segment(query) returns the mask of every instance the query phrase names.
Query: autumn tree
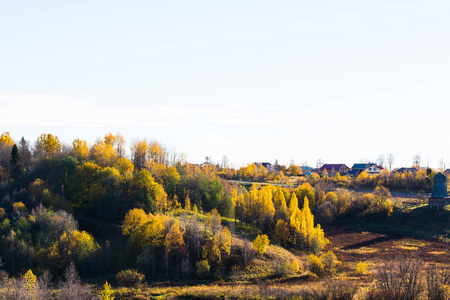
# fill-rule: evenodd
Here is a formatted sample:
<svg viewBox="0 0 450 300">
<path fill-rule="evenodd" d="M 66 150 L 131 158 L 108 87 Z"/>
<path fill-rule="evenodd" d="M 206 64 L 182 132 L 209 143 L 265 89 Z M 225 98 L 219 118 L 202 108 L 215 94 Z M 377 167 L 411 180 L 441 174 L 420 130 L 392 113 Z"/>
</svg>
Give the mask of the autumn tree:
<svg viewBox="0 0 450 300">
<path fill-rule="evenodd" d="M 144 210 L 136 208 L 131 210 L 126 214 L 123 224 L 122 229 L 122 234 L 125 235 L 129 235 L 139 228 L 144 224 L 149 221 L 150 217 L 146 214 Z"/>
<path fill-rule="evenodd" d="M 87 159 L 90 153 L 90 150 L 88 146 L 86 140 L 76 139 L 72 142 L 72 150 L 75 156 L 80 159 Z"/>
<path fill-rule="evenodd" d="M 178 220 L 177 222 L 176 220 L 170 228 L 166 236 L 164 244 L 166 248 L 166 276 L 168 276 L 169 257 L 175 257 L 176 261 L 180 260 L 185 247 L 185 243 L 183 237 L 183 233 L 180 228 Z"/>
<path fill-rule="evenodd" d="M 287 171 L 288 171 L 289 175 L 294 176 L 298 176 L 302 174 L 302 169 L 298 166 L 294 164 L 292 165 L 290 165 Z"/>
<path fill-rule="evenodd" d="M 61 150 L 62 146 L 60 142 L 58 137 L 51 134 L 41 134 L 37 141 L 38 146 L 41 147 L 45 150 L 47 154 L 53 154 L 57 153 Z"/>
<path fill-rule="evenodd" d="M 4 133 L 0 135 L 0 146 L 11 146 L 11 148 L 14 144 L 14 143 L 11 137 L 9 132 L 4 132 Z"/>
<path fill-rule="evenodd" d="M 135 142 L 134 142 L 131 147 L 132 155 L 132 160 L 134 164 L 134 168 L 139 171 L 143 169 L 148 157 L 148 152 L 150 148 L 150 146 L 146 140 L 139 140 Z"/>
<path fill-rule="evenodd" d="M 167 195 L 161 185 L 155 182 L 151 174 L 148 170 L 143 170 L 137 173 L 136 173 L 132 180 L 133 194 L 135 198 L 136 202 L 143 206 L 147 211 L 151 211 L 155 210 L 164 212 L 169 208 L 169 204 L 167 199 Z"/>
<path fill-rule="evenodd" d="M 220 264 L 222 260 L 222 258 L 220 246 L 220 241 L 218 237 L 216 236 L 212 236 L 212 237 L 206 240 L 204 246 L 203 245 L 203 250 L 202 255 L 204 260 L 205 258 L 213 268 L 217 268 Z"/>
<path fill-rule="evenodd" d="M 118 171 L 119 169 L 120 174 L 126 178 L 131 178 L 133 174 L 134 169 L 134 165 L 133 164 L 129 159 L 124 157 L 120 157 L 116 162 L 114 166 Z"/>
<path fill-rule="evenodd" d="M 308 201 L 311 209 L 314 209 L 315 205 L 315 194 L 314 190 L 309 183 L 303 183 L 303 184 L 294 189 L 294 191 L 296 195 L 299 200 L 299 206 L 303 206 L 303 200 L 305 197 L 308 198 Z"/>
<path fill-rule="evenodd" d="M 252 246 L 256 253 L 262 255 L 265 253 L 266 249 L 270 242 L 267 236 L 268 235 L 258 235 L 253 242 L 253 244 Z"/>
<path fill-rule="evenodd" d="M 273 231 L 272 236 L 272 240 L 277 243 L 278 243 L 283 246 L 285 246 L 288 244 L 290 236 L 290 232 L 286 222 L 282 219 L 279 219 L 276 224 Z"/>
<path fill-rule="evenodd" d="M 23 278 L 24 286 L 24 296 L 28 299 L 37 299 L 39 292 L 39 286 L 35 276 L 31 270 L 29 270 L 24 274 Z"/>
<path fill-rule="evenodd" d="M 117 159 L 117 154 L 112 145 L 109 144 L 101 141 L 99 142 L 98 142 L 92 147 L 91 152 L 92 157 L 93 157 L 97 164 L 103 167 L 113 166 L 115 163 Z"/>
<path fill-rule="evenodd" d="M 281 188 L 279 187 L 278 187 L 275 193 L 273 201 L 276 213 L 275 211 L 275 217 L 274 215 L 275 220 L 284 219 L 282 220 L 287 220 L 288 216 L 289 216 L 286 203 L 285 197 L 283 192 Z"/>
<path fill-rule="evenodd" d="M 132 232 L 130 236 L 130 248 L 132 253 L 137 254 L 142 253 L 139 257 L 143 257 L 149 254 L 149 258 L 151 261 L 151 272 L 152 276 L 155 276 L 156 268 L 156 250 L 164 245 L 165 239 L 165 222 L 164 218 L 160 215 L 149 215 L 149 220 L 145 223 Z"/>
</svg>

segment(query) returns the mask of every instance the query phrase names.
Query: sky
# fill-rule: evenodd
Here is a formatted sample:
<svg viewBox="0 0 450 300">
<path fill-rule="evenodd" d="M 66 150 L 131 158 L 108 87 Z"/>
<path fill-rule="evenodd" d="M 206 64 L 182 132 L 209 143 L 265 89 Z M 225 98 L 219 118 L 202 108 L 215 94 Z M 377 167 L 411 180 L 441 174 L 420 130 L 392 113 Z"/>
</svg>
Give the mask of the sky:
<svg viewBox="0 0 450 300">
<path fill-rule="evenodd" d="M 108 133 L 122 133 L 129 145 L 139 139 L 157 140 L 171 151 L 186 154 L 189 162 L 202 163 L 207 156 L 220 163 L 225 155 L 235 167 L 261 161 L 315 165 L 318 159 L 327 163 L 344 163 L 349 166 L 360 161 L 376 161 L 380 155 L 394 154 L 394 167 L 411 166 L 415 155 L 421 155 L 422 166 L 439 167 L 441 159 L 450 166 L 450 140 L 447 135 L 447 118 L 450 111 L 450 32 L 450 1 L 395 1 L 389 0 L 367 1 L 311 1 L 215 0 L 195 1 L 168 0 L 162 1 L 95 1 L 2 1 L 0 13 L 0 132 L 10 132 L 15 141 L 23 137 L 34 142 L 42 133 L 52 133 L 68 144 L 78 137 L 91 143 Z"/>
</svg>

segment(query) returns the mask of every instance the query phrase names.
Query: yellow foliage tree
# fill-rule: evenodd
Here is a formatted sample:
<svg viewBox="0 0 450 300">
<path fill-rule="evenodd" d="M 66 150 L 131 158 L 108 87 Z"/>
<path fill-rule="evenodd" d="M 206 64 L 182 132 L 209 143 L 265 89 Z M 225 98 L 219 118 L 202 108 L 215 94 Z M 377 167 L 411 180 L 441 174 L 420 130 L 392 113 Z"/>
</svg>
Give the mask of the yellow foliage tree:
<svg viewBox="0 0 450 300">
<path fill-rule="evenodd" d="M 165 238 L 165 240 L 164 244 L 167 249 L 169 254 L 174 255 L 174 254 L 182 252 L 184 250 L 185 244 L 183 237 L 183 233 L 180 228 L 179 223 L 177 220 L 170 228 Z"/>
<path fill-rule="evenodd" d="M 252 248 L 259 254 L 262 255 L 265 253 L 266 249 L 270 242 L 267 236 L 268 235 L 258 235 L 253 242 Z"/>
<path fill-rule="evenodd" d="M 204 259 L 208 260 L 209 264 L 213 266 L 217 266 L 220 264 L 221 260 L 221 256 L 220 241 L 218 237 L 217 236 L 213 236 L 212 238 L 207 240 L 204 245 L 202 254 L 203 258 Z"/>
<path fill-rule="evenodd" d="M 299 272 L 299 264 L 297 260 L 293 260 L 292 265 L 291 264 L 292 271 L 294 274 Z"/>
<path fill-rule="evenodd" d="M 104 142 L 99 142 L 94 145 L 91 152 L 92 152 L 92 156 L 97 163 L 99 165 L 103 167 L 113 166 L 115 163 L 117 159 L 117 154 L 112 145 L 108 144 Z"/>
<path fill-rule="evenodd" d="M 61 144 L 58 137 L 51 134 L 41 134 L 37 141 L 40 146 L 49 154 L 52 154 L 60 151 L 61 149 Z"/>
<path fill-rule="evenodd" d="M 110 284 L 106 281 L 104 285 L 103 284 L 103 289 L 100 294 L 102 300 L 113 300 L 116 298 L 113 295 L 113 291 Z"/>
<path fill-rule="evenodd" d="M 189 195 L 186 195 L 185 200 L 185 210 L 189 212 L 192 209 L 190 200 Z"/>
<path fill-rule="evenodd" d="M 71 235 L 70 240 L 70 244 L 71 252 L 75 255 L 77 259 L 81 260 L 89 256 L 99 248 L 99 245 L 95 241 L 92 235 L 85 231 L 74 230 Z"/>
<path fill-rule="evenodd" d="M 131 147 L 133 159 L 134 166 L 136 170 L 140 171 L 144 166 L 148 156 L 148 152 L 150 148 L 150 146 L 146 140 L 139 141 L 139 140 L 135 142 L 134 142 Z"/>
<path fill-rule="evenodd" d="M 75 155 L 80 158 L 83 159 L 87 158 L 89 155 L 90 151 L 86 141 L 85 140 L 75 139 L 72 144 L 73 148 L 72 148 Z"/>
<path fill-rule="evenodd" d="M 221 231 L 219 235 L 220 245 L 221 252 L 222 256 L 227 256 L 231 253 L 232 239 L 232 235 L 228 227 L 224 226 Z"/>
<path fill-rule="evenodd" d="M 286 219 L 288 215 L 288 212 L 285 197 L 283 192 L 281 188 L 279 187 L 278 187 L 275 193 L 274 198 L 274 204 L 276 212 L 275 213 L 275 220 L 282 219 Z"/>
<path fill-rule="evenodd" d="M 128 159 L 124 157 L 120 157 L 116 162 L 115 167 L 125 178 L 131 178 L 132 174 L 134 170 L 134 166 L 132 162 Z"/>
<path fill-rule="evenodd" d="M 0 137 L 0 146 L 11 146 L 11 148 L 14 144 L 14 143 L 11 137 L 9 132 L 4 132 Z"/>
<path fill-rule="evenodd" d="M 276 224 L 273 231 L 272 238 L 276 243 L 278 243 L 283 246 L 287 244 L 289 240 L 290 236 L 289 228 L 288 227 L 286 223 L 283 219 L 279 219 Z"/>
<path fill-rule="evenodd" d="M 149 217 L 149 220 L 131 233 L 130 238 L 130 243 L 136 253 L 147 247 L 154 249 L 155 248 L 163 245 L 164 241 L 165 233 L 165 227 L 164 220 L 159 217 L 159 215 Z"/>
<path fill-rule="evenodd" d="M 28 270 L 24 275 L 23 280 L 25 288 L 25 295 L 27 299 L 37 299 L 38 291 L 38 284 L 36 278 L 36 277 L 31 270 Z"/>
<path fill-rule="evenodd" d="M 122 229 L 122 234 L 125 235 L 129 235 L 144 224 L 149 221 L 150 217 L 146 214 L 144 210 L 136 208 L 134 208 L 127 213 L 125 217 Z"/>
</svg>

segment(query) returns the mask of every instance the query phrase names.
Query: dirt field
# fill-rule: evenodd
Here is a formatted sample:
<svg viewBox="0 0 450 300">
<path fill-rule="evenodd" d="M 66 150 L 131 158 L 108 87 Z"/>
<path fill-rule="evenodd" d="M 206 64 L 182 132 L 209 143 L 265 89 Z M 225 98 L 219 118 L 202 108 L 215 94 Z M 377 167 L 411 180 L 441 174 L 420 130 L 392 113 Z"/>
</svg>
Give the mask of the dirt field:
<svg viewBox="0 0 450 300">
<path fill-rule="evenodd" d="M 435 263 L 450 266 L 450 244 L 415 239 L 387 234 L 374 233 L 368 232 L 358 232 L 343 228 L 333 227 L 325 230 L 325 234 L 331 241 L 329 248 L 334 251 L 338 259 L 346 263 L 357 263 L 360 261 L 365 261 L 374 264 L 381 263 L 384 261 L 397 260 L 407 258 L 417 258 L 428 263 Z"/>
</svg>

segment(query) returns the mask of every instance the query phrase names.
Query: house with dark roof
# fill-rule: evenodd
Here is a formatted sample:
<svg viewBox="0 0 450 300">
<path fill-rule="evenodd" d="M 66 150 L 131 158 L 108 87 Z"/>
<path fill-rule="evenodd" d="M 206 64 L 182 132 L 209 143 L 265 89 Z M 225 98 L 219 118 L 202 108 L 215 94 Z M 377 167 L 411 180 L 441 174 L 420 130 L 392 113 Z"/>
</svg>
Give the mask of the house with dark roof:
<svg viewBox="0 0 450 300">
<path fill-rule="evenodd" d="M 338 172 L 342 175 L 347 174 L 350 170 L 350 168 L 344 164 L 324 164 L 319 170 L 320 174 L 322 174 L 325 169 L 329 175 L 334 175 Z"/>
<path fill-rule="evenodd" d="M 397 173 L 396 172 L 403 174 L 404 173 L 410 172 L 414 174 L 417 173 L 418 169 L 414 167 L 401 167 L 403 168 L 399 168 L 393 171 L 393 173 Z"/>
<path fill-rule="evenodd" d="M 268 171 L 272 170 L 272 164 L 268 162 L 255 162 L 254 164 L 258 167 L 264 166 L 264 168 Z"/>
<path fill-rule="evenodd" d="M 377 165 L 373 163 L 355 163 L 352 167 L 348 174 L 351 175 L 358 176 L 361 172 L 366 170 L 369 167 Z"/>
</svg>

